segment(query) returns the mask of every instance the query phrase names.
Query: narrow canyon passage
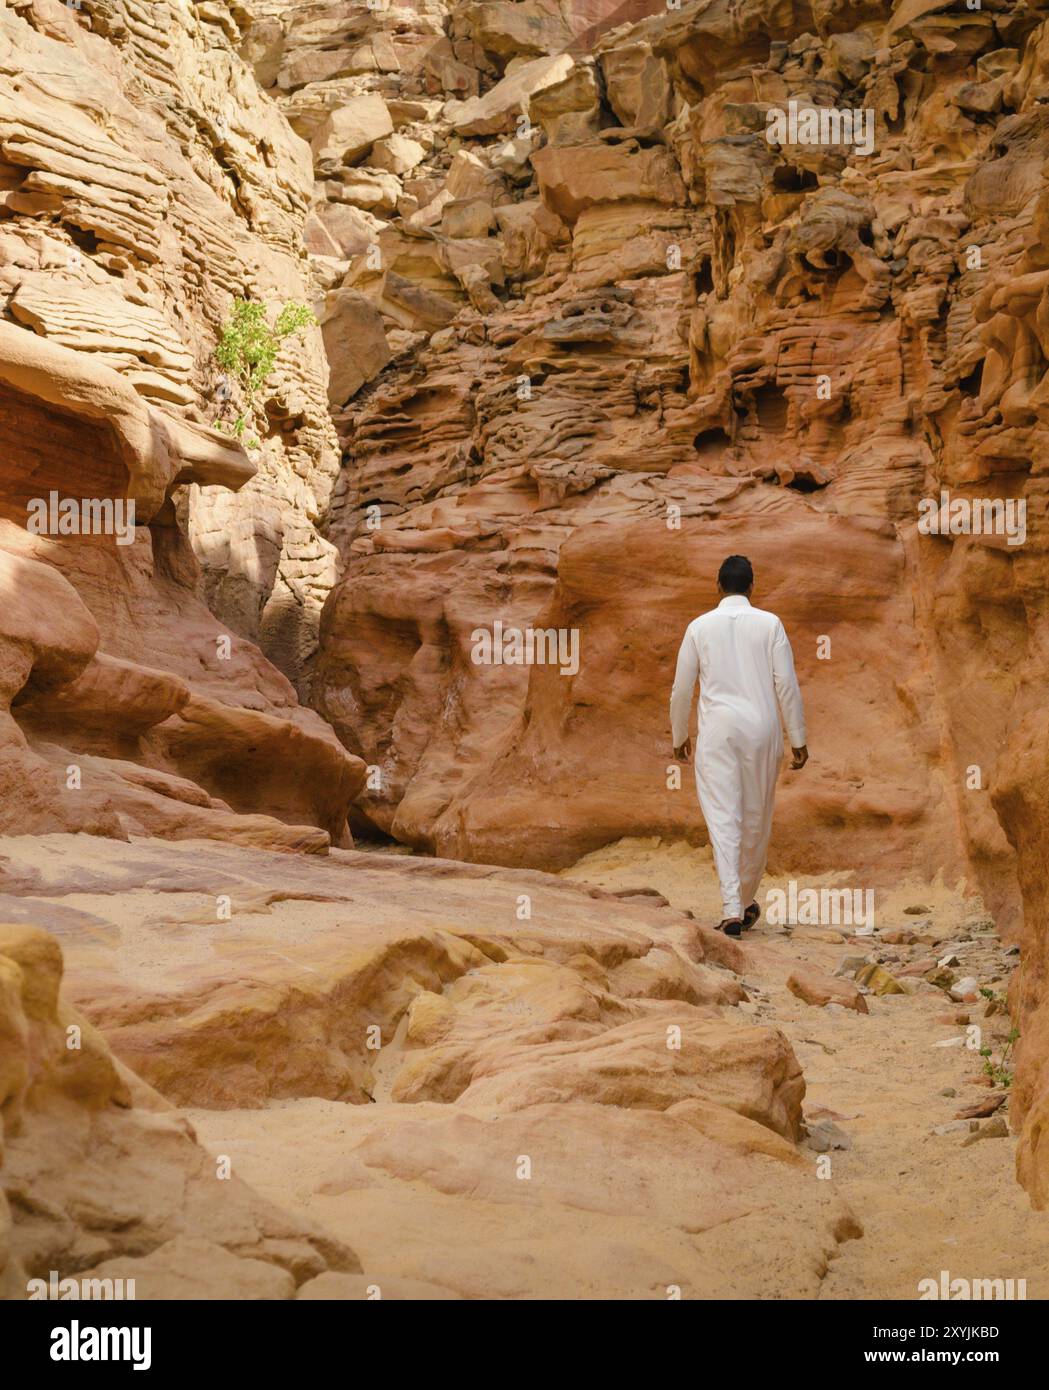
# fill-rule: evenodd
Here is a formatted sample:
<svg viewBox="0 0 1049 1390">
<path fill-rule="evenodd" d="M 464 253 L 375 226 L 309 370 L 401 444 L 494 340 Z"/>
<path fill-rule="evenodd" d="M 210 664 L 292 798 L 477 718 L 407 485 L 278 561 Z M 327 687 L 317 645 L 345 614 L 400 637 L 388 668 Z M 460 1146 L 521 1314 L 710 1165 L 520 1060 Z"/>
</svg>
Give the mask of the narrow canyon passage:
<svg viewBox="0 0 1049 1390">
<path fill-rule="evenodd" d="M 1049 1278 L 1049 0 L 0 0 L 0 1301 L 167 1303 L 344 1300 L 800 1300 L 832 1303 L 1044 1300 Z M 715 928 L 763 857 L 783 715 L 785 742 L 758 924 L 738 940 Z M 718 642 L 689 638 L 699 685 L 667 708 L 683 636 L 726 603 Z M 741 838 L 738 884 L 720 898 L 709 840 Z M 709 824 L 697 805 L 694 766 L 721 773 Z"/>
<path fill-rule="evenodd" d="M 863 1227 L 863 1238 L 840 1245 L 819 1290 L 820 1299 L 917 1299 L 924 1291 L 919 1281 L 942 1276 L 1026 1279 L 1026 1297 L 1043 1298 L 1049 1276 L 1049 1216 L 1033 1212 L 1015 1178 L 1015 1145 L 1001 1121 L 1007 1099 L 1002 1086 L 989 1087 L 977 1043 L 999 1046 L 1012 1025 L 1007 1013 L 986 1014 L 988 1000 L 956 1005 L 943 988 L 973 978 L 1000 997 L 1017 959 L 1003 948 L 992 921 L 977 903 L 943 885 L 910 881 L 875 896 L 874 935 L 855 936 L 847 924 L 771 926 L 763 920 L 743 938 L 749 960 L 744 980 L 752 1001 L 740 1007 L 784 1030 L 805 1074 L 806 1155 L 825 1154 L 832 1161 L 824 1167 Z M 657 842 L 627 842 L 585 860 L 572 874 L 614 889 L 646 881 L 679 907 L 688 902 L 709 913 L 718 910 L 716 886 L 707 855 Z M 860 962 L 879 962 L 898 982 L 917 993 L 863 993 L 867 1015 L 825 1000 L 829 978 L 846 987 L 862 967 Z M 786 987 L 802 965 L 824 976 L 806 1002 Z M 772 875 L 761 892 L 789 896 L 789 875 Z M 830 872 L 805 884 L 843 886 L 847 877 Z M 993 1107 L 991 1118 L 959 1119 L 959 1112 Z M 945 974 L 930 967 L 949 956 L 956 962 Z M 981 1039 L 970 1036 L 969 1022 L 981 1025 Z"/>
</svg>

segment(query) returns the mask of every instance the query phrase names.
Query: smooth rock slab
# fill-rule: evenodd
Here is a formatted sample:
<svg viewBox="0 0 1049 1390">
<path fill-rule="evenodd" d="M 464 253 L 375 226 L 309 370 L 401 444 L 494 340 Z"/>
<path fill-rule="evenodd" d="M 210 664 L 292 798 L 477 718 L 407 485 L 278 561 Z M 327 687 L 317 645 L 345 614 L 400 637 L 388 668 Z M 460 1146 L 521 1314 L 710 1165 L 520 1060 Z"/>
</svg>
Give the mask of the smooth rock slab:
<svg viewBox="0 0 1049 1390">
<path fill-rule="evenodd" d="M 660 1113 L 581 1103 L 539 1105 L 507 1115 L 466 1111 L 462 1104 L 344 1107 L 316 1100 L 279 1103 L 266 1111 L 193 1112 L 203 1143 L 215 1129 L 233 1149 L 244 1139 L 240 1169 L 265 1192 L 278 1191 L 293 1209 L 307 1210 L 334 1234 L 351 1231 L 364 1265 L 365 1279 L 325 1276 L 300 1290 L 304 1298 L 343 1287 L 347 1298 L 361 1297 L 362 1281 L 397 1299 L 397 1286 L 417 1280 L 464 1299 L 667 1299 L 678 1288 L 683 1299 L 814 1297 L 839 1244 L 861 1234 L 860 1226 L 828 1182 L 819 1182 L 791 1145 L 762 1126 L 722 1108 L 688 1100 Z"/>
<path fill-rule="evenodd" d="M 632 1017 L 678 1022 L 743 997 L 732 968 L 743 961 L 739 947 L 665 906 L 632 903 L 540 873 L 335 851 L 330 858 L 308 859 L 196 841 L 119 843 L 89 837 L 49 836 L 0 840 L 0 853 L 6 860 L 0 904 L 8 919 L 46 927 L 57 935 L 68 955 L 70 994 L 107 1036 L 120 1058 L 175 1102 L 219 1107 L 262 1104 L 267 1098 L 312 1095 L 367 1103 L 375 1085 L 375 1029 L 385 1045 L 417 995 L 441 993 L 468 974 L 477 982 L 494 973 L 511 1032 L 506 1041 L 538 1024 L 568 1038 L 601 1034 Z M 545 993 L 522 993 L 519 963 L 500 978 L 506 960 L 542 963 L 548 985 Z M 471 1055 L 487 1052 L 485 1028 L 456 1034 Z M 590 1016 L 583 1022 L 565 1014 L 563 998 L 581 999 Z M 450 991 L 448 999 L 467 1016 L 477 999 Z M 531 920 L 517 920 L 520 895 L 530 897 Z M 439 1056 L 430 1067 L 448 1071 Z"/>
<path fill-rule="evenodd" d="M 328 1270 L 351 1273 L 361 1269 L 355 1254 L 300 1217 L 290 1217 L 247 1187 L 236 1170 L 223 1169 L 200 1147 L 186 1118 L 115 1060 L 102 1036 L 68 1004 L 60 991 L 63 963 L 57 939 L 45 930 L 15 923 L 0 928 L 0 1299 L 26 1299 L 32 1278 L 134 1278 L 136 1299 L 213 1297 L 232 1298 L 290 1298 L 297 1286 Z"/>
</svg>

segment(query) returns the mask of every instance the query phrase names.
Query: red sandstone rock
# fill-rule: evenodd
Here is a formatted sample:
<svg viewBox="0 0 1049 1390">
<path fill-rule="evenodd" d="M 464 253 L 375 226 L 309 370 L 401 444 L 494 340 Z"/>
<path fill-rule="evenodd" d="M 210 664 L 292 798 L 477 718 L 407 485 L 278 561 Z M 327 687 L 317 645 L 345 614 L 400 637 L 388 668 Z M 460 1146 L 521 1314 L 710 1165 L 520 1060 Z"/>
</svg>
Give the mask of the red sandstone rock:
<svg viewBox="0 0 1049 1390">
<path fill-rule="evenodd" d="M 117 1063 L 100 1033 L 61 998 L 62 953 L 52 933 L 22 924 L 0 926 L 0 1169 L 0 1299 L 26 1299 L 29 1278 L 56 1269 L 78 1277 L 133 1277 L 137 1299 L 180 1297 L 293 1297 L 296 1285 L 326 1269 L 351 1272 L 361 1269 L 352 1251 L 260 1198 L 235 1175 L 217 1184 L 213 1159 L 196 1142 L 188 1122 L 152 1089 Z M 122 1218 L 101 1219 L 107 1208 Z"/>
<path fill-rule="evenodd" d="M 864 1015 L 869 1012 L 865 997 L 851 981 L 828 975 L 812 967 L 801 967 L 794 970 L 787 979 L 787 987 L 791 993 L 806 1003 L 819 1006 L 834 1002 Z"/>
</svg>

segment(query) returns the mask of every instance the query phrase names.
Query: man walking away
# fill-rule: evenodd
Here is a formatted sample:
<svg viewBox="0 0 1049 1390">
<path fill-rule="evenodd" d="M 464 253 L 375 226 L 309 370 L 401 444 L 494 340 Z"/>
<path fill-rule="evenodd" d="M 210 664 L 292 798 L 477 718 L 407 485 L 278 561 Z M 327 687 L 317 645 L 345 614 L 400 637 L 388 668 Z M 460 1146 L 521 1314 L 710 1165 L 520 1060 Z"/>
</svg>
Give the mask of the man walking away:
<svg viewBox="0 0 1049 1390">
<path fill-rule="evenodd" d="M 779 617 L 750 605 L 754 579 L 750 560 L 735 554 L 724 561 L 717 576 L 720 604 L 688 625 L 679 653 L 670 706 L 675 758 L 686 762 L 691 754 L 689 727 L 693 693 L 697 677 L 700 683 L 699 718 L 695 765 L 698 798 L 708 830 L 723 901 L 723 918 L 718 929 L 736 938 L 761 915 L 754 897 L 765 867 L 777 777 L 783 753 L 781 714 L 793 752 L 792 769 L 802 769 L 808 758 L 803 708 L 790 644 Z"/>
</svg>

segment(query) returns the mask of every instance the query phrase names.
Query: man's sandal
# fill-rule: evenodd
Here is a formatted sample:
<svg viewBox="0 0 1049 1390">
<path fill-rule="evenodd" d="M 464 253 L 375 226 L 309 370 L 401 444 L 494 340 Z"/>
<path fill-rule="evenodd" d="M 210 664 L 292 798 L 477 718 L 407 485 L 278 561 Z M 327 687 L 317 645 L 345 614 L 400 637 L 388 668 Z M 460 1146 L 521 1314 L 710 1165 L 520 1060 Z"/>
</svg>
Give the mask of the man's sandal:
<svg viewBox="0 0 1049 1390">
<path fill-rule="evenodd" d="M 718 925 L 716 930 L 723 932 L 726 936 L 733 937 L 740 937 L 743 925 L 738 917 L 736 919 L 723 919 Z"/>
<path fill-rule="evenodd" d="M 761 910 L 756 901 L 746 908 L 742 920 L 743 929 L 750 929 L 761 916 Z"/>
</svg>

